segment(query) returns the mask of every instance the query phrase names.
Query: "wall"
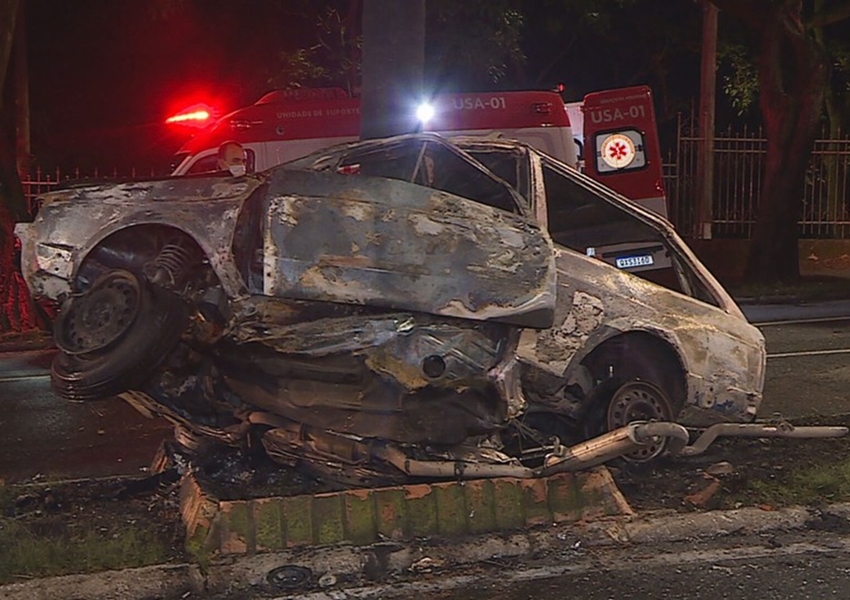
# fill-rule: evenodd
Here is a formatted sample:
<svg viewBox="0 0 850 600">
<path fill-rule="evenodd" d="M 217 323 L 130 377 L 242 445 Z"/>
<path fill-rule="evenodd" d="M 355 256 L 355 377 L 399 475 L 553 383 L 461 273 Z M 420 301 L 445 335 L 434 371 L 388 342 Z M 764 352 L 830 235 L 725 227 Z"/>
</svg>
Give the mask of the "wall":
<svg viewBox="0 0 850 600">
<path fill-rule="evenodd" d="M 702 261 L 724 285 L 742 282 L 749 244 L 749 239 L 713 239 L 711 240 L 692 240 L 687 243 Z M 817 276 L 850 277 L 850 240 L 816 239 L 818 240 L 799 240 L 800 272 L 802 276 Z"/>
</svg>

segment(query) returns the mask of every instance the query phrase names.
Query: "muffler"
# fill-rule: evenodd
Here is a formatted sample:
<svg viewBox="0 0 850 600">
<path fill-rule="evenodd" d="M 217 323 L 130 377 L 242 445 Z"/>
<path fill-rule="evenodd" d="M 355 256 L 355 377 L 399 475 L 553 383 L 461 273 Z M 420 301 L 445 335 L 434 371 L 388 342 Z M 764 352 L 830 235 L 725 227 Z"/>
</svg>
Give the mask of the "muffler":
<svg viewBox="0 0 850 600">
<path fill-rule="evenodd" d="M 625 426 L 568 448 L 563 448 L 547 457 L 544 465 L 535 475 L 546 476 L 560 472 L 584 470 L 630 453 L 642 446 L 656 440 L 660 437 L 666 437 L 669 441 L 668 451 L 674 454 L 680 452 L 688 443 L 689 435 L 686 429 L 679 424 L 667 422 L 646 422 L 636 421 Z"/>
</svg>

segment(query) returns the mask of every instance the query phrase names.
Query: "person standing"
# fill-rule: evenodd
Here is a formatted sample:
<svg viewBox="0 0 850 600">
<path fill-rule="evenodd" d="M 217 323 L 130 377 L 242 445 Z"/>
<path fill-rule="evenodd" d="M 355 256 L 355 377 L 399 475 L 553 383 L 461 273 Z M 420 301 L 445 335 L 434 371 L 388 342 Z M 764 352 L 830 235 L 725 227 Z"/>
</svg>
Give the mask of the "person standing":
<svg viewBox="0 0 850 600">
<path fill-rule="evenodd" d="M 222 172 L 226 171 L 235 177 L 240 177 L 245 175 L 247 171 L 247 160 L 246 153 L 243 147 L 239 142 L 233 141 L 226 141 L 219 146 L 217 156 L 217 169 Z"/>
</svg>

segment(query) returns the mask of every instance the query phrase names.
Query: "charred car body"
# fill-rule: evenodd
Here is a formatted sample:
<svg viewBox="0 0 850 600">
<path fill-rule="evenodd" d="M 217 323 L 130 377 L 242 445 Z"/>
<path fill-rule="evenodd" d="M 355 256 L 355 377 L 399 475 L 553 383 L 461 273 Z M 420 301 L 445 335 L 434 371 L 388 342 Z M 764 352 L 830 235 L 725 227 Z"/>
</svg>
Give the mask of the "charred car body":
<svg viewBox="0 0 850 600">
<path fill-rule="evenodd" d="M 241 178 L 193 177 L 72 188 L 46 195 L 35 223 L 20 225 L 25 276 L 32 291 L 63 303 L 54 331 L 59 349 L 52 375 L 54 392 L 65 398 L 84 399 L 120 394 L 141 411 L 164 416 L 175 422 L 179 440 L 191 448 L 210 438 L 235 446 L 257 438 L 276 461 L 303 466 L 327 478 L 357 485 L 400 480 L 412 476 L 453 477 L 464 471 L 480 475 L 512 474 L 551 463 L 559 448 L 638 421 L 675 421 L 688 426 L 753 421 L 761 399 L 765 360 L 764 339 L 666 221 L 540 152 L 518 142 L 418 134 L 338 146 L 262 173 Z M 665 437 L 650 437 L 630 457 L 646 461 L 663 451 Z"/>
</svg>

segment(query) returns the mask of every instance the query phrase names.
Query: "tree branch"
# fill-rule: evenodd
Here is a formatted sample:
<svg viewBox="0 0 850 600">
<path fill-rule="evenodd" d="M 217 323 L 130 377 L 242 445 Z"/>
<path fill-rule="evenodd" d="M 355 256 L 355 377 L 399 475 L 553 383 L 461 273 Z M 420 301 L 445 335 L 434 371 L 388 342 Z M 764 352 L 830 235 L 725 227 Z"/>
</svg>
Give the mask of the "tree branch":
<svg viewBox="0 0 850 600">
<path fill-rule="evenodd" d="M 850 17 L 850 1 L 846 1 L 839 4 L 835 4 L 814 15 L 807 25 L 810 27 L 822 27 L 830 25 L 846 19 Z"/>
</svg>

